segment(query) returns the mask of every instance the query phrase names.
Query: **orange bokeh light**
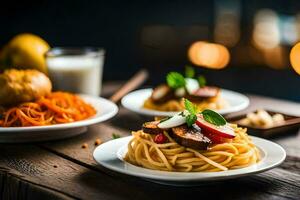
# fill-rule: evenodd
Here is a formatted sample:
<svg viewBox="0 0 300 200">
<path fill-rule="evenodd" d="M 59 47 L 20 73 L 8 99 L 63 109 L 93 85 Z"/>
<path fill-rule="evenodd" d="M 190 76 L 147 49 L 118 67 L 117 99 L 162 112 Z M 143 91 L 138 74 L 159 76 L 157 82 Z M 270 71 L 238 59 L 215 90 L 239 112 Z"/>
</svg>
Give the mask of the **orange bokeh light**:
<svg viewBox="0 0 300 200">
<path fill-rule="evenodd" d="M 228 52 L 227 48 L 222 45 L 218 44 L 205 42 L 201 41 L 199 41 L 192 44 L 188 51 L 188 56 L 191 62 L 196 65 L 205 67 L 213 69 L 220 69 L 224 68 L 229 62 L 230 58 L 229 50 Z"/>
<path fill-rule="evenodd" d="M 292 49 L 290 53 L 290 61 L 293 68 L 300 76 L 300 42 L 296 44 Z"/>
</svg>

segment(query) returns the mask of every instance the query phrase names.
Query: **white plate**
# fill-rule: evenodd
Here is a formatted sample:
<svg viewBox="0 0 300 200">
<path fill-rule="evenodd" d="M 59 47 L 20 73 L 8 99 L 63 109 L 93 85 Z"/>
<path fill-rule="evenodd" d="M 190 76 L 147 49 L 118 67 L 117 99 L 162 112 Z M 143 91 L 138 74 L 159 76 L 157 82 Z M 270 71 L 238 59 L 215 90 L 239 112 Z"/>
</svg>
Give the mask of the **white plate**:
<svg viewBox="0 0 300 200">
<path fill-rule="evenodd" d="M 116 115 L 118 111 L 118 107 L 112 102 L 104 98 L 86 95 L 80 95 L 84 101 L 88 103 L 94 107 L 96 111 L 96 115 L 90 118 L 76 122 L 60 124 L 43 126 L 21 127 L 10 127 L 6 128 L 0 127 L 0 143 L 26 142 L 41 141 L 59 139 L 77 135 L 87 130 L 87 126 L 102 122 L 111 118 Z"/>
<path fill-rule="evenodd" d="M 277 144 L 267 140 L 256 137 L 252 137 L 253 142 L 259 149 L 261 153 L 262 160 L 256 164 L 242 169 L 238 169 L 219 172 L 168 172 L 148 169 L 140 167 L 135 166 L 122 160 L 127 151 L 127 146 L 128 142 L 132 139 L 132 136 L 128 136 L 123 138 L 112 140 L 101 145 L 96 148 L 93 154 L 94 158 L 99 164 L 108 169 L 121 173 L 128 175 L 144 178 L 152 181 L 161 183 L 166 184 L 177 185 L 180 183 L 186 183 L 186 184 L 194 182 L 211 181 L 229 179 L 248 175 L 262 172 L 268 170 L 277 166 L 285 160 L 286 154 L 285 150 Z"/>
<path fill-rule="evenodd" d="M 143 108 L 143 105 L 146 99 L 147 99 L 151 96 L 152 90 L 153 89 L 140 89 L 142 90 L 137 90 L 130 93 L 123 97 L 121 102 L 124 107 L 130 110 L 140 114 L 152 116 L 173 116 L 173 115 L 178 112 L 173 112 L 159 111 Z M 242 94 L 233 91 L 222 89 L 221 90 L 221 97 L 228 101 L 228 102 L 230 106 L 229 107 L 224 109 L 218 110 L 218 113 L 223 114 L 227 114 L 245 109 L 249 104 L 249 98 L 246 96 Z"/>
</svg>

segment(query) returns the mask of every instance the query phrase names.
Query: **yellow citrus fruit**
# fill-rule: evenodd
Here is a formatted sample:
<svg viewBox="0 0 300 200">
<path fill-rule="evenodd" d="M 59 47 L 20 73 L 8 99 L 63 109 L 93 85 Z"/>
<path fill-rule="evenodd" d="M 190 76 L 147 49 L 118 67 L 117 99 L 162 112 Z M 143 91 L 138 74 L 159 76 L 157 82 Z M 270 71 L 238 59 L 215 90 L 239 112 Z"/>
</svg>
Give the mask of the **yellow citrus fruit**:
<svg viewBox="0 0 300 200">
<path fill-rule="evenodd" d="M 38 36 L 33 34 L 25 33 L 24 34 L 20 34 L 11 39 L 7 45 L 3 47 L 0 57 L 1 61 L 5 68 L 29 69 L 35 69 L 47 74 L 47 69 L 45 60 L 44 55 L 50 48 L 49 44 L 44 40 Z"/>
</svg>

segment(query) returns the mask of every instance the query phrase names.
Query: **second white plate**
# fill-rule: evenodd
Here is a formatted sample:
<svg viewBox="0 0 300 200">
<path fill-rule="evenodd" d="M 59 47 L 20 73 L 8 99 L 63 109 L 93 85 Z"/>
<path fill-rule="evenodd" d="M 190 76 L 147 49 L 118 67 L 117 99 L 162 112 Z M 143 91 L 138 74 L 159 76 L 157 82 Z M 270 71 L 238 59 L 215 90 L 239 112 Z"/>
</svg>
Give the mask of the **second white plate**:
<svg viewBox="0 0 300 200">
<path fill-rule="evenodd" d="M 268 170 L 277 166 L 283 162 L 286 156 L 285 150 L 280 146 L 270 141 L 256 137 L 252 137 L 253 142 L 259 149 L 261 153 L 262 160 L 258 163 L 249 167 L 238 169 L 219 172 L 168 172 L 148 169 L 132 165 L 124 161 L 123 158 L 127 151 L 127 146 L 128 142 L 132 139 L 132 136 L 128 136 L 123 138 L 112 140 L 97 147 L 93 154 L 94 158 L 99 164 L 108 169 L 124 174 L 144 178 L 152 181 L 161 183 L 165 184 L 178 185 L 182 185 L 189 184 L 193 182 L 197 182 L 221 180 L 234 178 L 248 175 L 262 172 Z"/>
<path fill-rule="evenodd" d="M 152 90 L 153 89 L 141 89 L 132 92 L 123 97 L 121 102 L 124 107 L 130 110 L 140 114 L 152 116 L 172 116 L 178 112 L 169 112 L 153 110 L 148 109 L 144 108 L 143 107 L 144 102 L 151 96 Z M 245 109 L 249 104 L 249 98 L 246 96 L 242 94 L 233 91 L 222 89 L 221 90 L 221 97 L 228 101 L 228 102 L 230 106 L 229 107 L 224 109 L 218 110 L 218 113 L 223 114 L 227 114 L 239 111 Z"/>
</svg>

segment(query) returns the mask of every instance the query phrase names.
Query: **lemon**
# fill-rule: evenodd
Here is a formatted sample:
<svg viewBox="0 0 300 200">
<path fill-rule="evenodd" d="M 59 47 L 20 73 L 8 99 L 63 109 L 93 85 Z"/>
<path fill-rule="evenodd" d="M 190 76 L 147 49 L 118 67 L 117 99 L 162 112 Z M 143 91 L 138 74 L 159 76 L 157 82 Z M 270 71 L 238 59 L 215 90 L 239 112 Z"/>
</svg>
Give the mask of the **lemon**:
<svg viewBox="0 0 300 200">
<path fill-rule="evenodd" d="M 33 34 L 28 33 L 24 33 L 16 36 L 10 40 L 8 44 L 4 46 L 0 54 L 0 61 L 1 65 L 0 67 L 5 69 L 9 68 L 26 69 L 35 69 L 47 74 L 47 69 L 45 60 L 44 55 L 50 48 L 49 44 L 44 40 L 38 36 Z"/>
</svg>

